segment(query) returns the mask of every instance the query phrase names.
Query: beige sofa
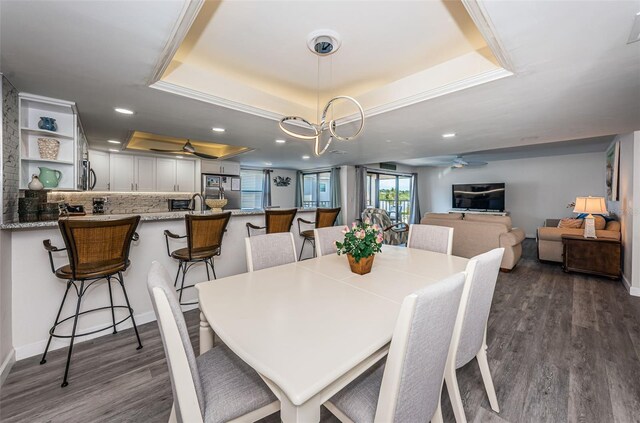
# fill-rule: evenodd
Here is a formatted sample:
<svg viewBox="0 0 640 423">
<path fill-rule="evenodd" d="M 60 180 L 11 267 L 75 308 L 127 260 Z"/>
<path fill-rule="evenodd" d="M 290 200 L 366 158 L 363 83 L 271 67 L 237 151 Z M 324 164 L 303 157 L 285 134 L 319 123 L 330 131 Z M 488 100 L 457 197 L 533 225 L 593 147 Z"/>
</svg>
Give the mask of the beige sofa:
<svg viewBox="0 0 640 423">
<path fill-rule="evenodd" d="M 521 244 L 525 237 L 523 229 L 512 227 L 511 217 L 505 216 L 500 216 L 452 213 L 426 213 L 420 223 L 425 224 L 450 227 L 454 229 L 453 240 L 453 255 L 469 258 L 502 246 L 505 250 L 501 265 L 501 270 L 508 271 L 514 268 L 520 259 L 522 252 Z"/>
<path fill-rule="evenodd" d="M 573 235 L 583 235 L 585 229 L 581 228 L 557 228 L 560 219 L 546 219 L 544 227 L 539 227 L 537 231 L 538 259 L 544 261 L 563 262 L 563 254 L 562 235 L 566 234 Z M 619 240 L 621 236 L 620 221 L 608 221 L 604 229 L 596 230 L 596 237 L 602 238 Z"/>
</svg>

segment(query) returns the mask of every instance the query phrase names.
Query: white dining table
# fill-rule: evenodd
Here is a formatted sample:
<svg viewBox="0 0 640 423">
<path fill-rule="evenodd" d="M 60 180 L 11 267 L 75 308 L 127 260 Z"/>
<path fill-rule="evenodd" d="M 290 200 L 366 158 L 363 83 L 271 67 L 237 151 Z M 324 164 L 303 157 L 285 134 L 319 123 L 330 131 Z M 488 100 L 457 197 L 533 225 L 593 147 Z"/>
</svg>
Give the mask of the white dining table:
<svg viewBox="0 0 640 423">
<path fill-rule="evenodd" d="M 402 301 L 408 294 L 453 274 L 464 271 L 469 260 L 460 257 L 414 249 L 384 245 L 381 253 L 376 254 L 371 273 L 361 276 L 351 272 L 346 257 L 335 254 L 197 284 L 200 311 L 200 354 L 214 346 L 214 332 L 225 344 L 258 373 L 281 402 L 281 418 L 283 422 L 319 422 L 322 404 L 386 354 Z"/>
</svg>

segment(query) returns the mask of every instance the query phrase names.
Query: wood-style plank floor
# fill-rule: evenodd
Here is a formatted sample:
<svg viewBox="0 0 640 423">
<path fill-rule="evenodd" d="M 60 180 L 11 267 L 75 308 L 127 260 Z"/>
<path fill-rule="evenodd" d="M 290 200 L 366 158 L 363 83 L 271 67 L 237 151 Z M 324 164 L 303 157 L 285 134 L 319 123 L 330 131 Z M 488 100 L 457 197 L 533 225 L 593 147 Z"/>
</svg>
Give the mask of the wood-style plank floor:
<svg viewBox="0 0 640 423">
<path fill-rule="evenodd" d="M 500 274 L 489 322 L 488 337 L 490 364 L 501 409 L 500 415 L 490 410 L 476 362 L 472 362 L 457 373 L 467 417 L 470 422 L 640 422 L 640 298 L 629 297 L 621 282 L 562 272 L 559 266 L 539 263 L 535 258 L 535 243 L 527 239 L 524 257 L 513 272 Z M 8 422 L 167 422 L 173 398 L 156 322 L 140 327 L 144 348 L 137 352 L 134 336 L 131 330 L 78 344 L 74 351 L 69 387 L 60 388 L 66 350 L 50 352 L 46 366 L 38 365 L 40 357 L 33 357 L 16 363 L 0 391 L 0 421 Z M 198 314 L 194 310 L 186 315 L 195 349 L 198 350 Z M 445 422 L 455 421 L 445 390 L 442 398 Z M 322 422 L 337 421 L 323 409 Z M 264 421 L 279 422 L 278 416 L 274 414 Z"/>
</svg>

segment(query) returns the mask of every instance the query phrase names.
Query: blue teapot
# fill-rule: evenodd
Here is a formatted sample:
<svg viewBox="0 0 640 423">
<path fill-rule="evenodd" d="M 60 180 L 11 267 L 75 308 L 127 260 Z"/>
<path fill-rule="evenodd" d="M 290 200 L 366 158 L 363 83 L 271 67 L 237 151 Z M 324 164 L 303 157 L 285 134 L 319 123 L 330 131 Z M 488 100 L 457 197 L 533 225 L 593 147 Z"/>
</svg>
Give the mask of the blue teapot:
<svg viewBox="0 0 640 423">
<path fill-rule="evenodd" d="M 44 167 L 39 167 L 40 171 L 39 178 L 41 183 L 43 184 L 44 188 L 55 188 L 57 187 L 62 176 L 61 172 L 57 170 Z"/>
<path fill-rule="evenodd" d="M 53 132 L 57 131 L 58 127 L 56 121 L 56 119 L 49 117 L 40 117 L 40 121 L 38 123 L 38 128 L 44 130 L 53 131 Z"/>
</svg>

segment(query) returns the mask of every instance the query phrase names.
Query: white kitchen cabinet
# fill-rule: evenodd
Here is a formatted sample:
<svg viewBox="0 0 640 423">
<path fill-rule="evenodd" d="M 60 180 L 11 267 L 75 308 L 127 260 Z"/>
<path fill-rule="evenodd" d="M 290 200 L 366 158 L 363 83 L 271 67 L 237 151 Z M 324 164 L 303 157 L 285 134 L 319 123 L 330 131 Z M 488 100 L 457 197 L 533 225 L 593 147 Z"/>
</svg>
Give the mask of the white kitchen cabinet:
<svg viewBox="0 0 640 423">
<path fill-rule="evenodd" d="M 176 159 L 166 158 L 156 158 L 156 172 L 157 170 L 156 187 L 157 191 L 162 192 L 171 192 L 176 191 Z"/>
<path fill-rule="evenodd" d="M 134 181 L 134 191 L 151 192 L 156 191 L 156 158 L 143 156 L 135 156 L 135 163 L 134 170 L 135 176 Z"/>
<path fill-rule="evenodd" d="M 110 191 L 125 192 L 134 191 L 134 175 L 135 177 L 134 168 L 134 156 L 121 154 L 110 154 Z"/>
<path fill-rule="evenodd" d="M 88 152 L 91 169 L 95 172 L 90 177 L 90 183 L 96 182 L 92 190 L 99 191 L 108 191 L 110 188 L 110 154 L 107 152 L 91 150 Z"/>
<path fill-rule="evenodd" d="M 201 172 L 204 173 L 213 174 L 236 175 L 240 175 L 240 164 L 236 162 L 227 161 L 207 160 L 201 160 Z"/>
<path fill-rule="evenodd" d="M 177 191 L 186 192 L 193 192 L 196 190 L 195 177 L 196 179 L 195 170 L 196 165 L 195 161 L 189 160 L 182 160 L 178 159 L 176 165 L 176 179 Z"/>
</svg>

